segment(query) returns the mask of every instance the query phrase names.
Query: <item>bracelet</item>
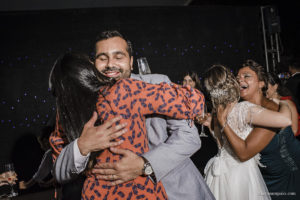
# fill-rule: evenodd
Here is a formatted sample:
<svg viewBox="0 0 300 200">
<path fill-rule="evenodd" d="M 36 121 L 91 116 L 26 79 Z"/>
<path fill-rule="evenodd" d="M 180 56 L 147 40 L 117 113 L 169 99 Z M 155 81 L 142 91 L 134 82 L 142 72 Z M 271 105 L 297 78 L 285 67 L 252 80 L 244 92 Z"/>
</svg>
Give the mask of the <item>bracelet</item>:
<svg viewBox="0 0 300 200">
<path fill-rule="evenodd" d="M 227 125 L 227 120 L 226 120 L 223 126 L 220 131 L 222 134 Z"/>
</svg>

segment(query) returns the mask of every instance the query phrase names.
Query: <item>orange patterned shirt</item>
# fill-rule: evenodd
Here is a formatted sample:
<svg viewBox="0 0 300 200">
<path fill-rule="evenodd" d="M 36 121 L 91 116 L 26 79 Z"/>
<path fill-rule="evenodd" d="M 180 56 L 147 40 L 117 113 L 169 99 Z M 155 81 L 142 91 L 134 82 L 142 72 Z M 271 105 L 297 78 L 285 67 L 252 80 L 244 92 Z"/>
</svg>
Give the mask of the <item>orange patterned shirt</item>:
<svg viewBox="0 0 300 200">
<path fill-rule="evenodd" d="M 180 119 L 192 119 L 198 114 L 202 112 L 204 104 L 204 96 L 197 90 L 189 88 L 184 88 L 175 84 L 171 85 L 164 83 L 157 85 L 147 83 L 133 79 L 122 79 L 111 87 L 103 87 L 100 91 L 97 106 L 97 110 L 101 121 L 106 121 L 118 115 L 122 116 L 120 123 L 127 122 L 127 132 L 119 138 L 125 141 L 118 147 L 130 150 L 140 156 L 149 150 L 145 122 L 145 115 L 154 113 L 161 114 Z M 82 195 L 83 199 L 161 199 L 167 199 L 167 195 L 161 182 L 154 184 L 148 177 L 140 176 L 132 181 L 114 186 L 108 186 L 109 181 L 97 180 L 95 176 L 91 176 L 86 179 Z M 118 161 L 121 157 L 112 153 L 106 148 L 97 158 L 97 163 L 110 162 Z"/>
<path fill-rule="evenodd" d="M 121 79 L 111 87 L 103 87 L 99 92 L 99 96 L 97 104 L 98 118 L 103 122 L 119 115 L 123 116 L 119 123 L 127 122 L 127 132 L 118 138 L 125 141 L 117 148 L 128 149 L 140 156 L 149 150 L 145 122 L 145 115 L 154 113 L 165 115 L 179 119 L 192 119 L 197 115 L 202 113 L 204 105 L 204 97 L 202 93 L 189 87 L 184 87 L 174 84 L 160 83 L 162 84 L 151 84 L 141 81 L 133 79 Z M 161 182 L 153 183 L 149 177 L 140 176 L 134 180 L 114 186 L 108 186 L 109 181 L 101 180 L 92 175 L 86 178 L 82 192 L 82 199 L 86 200 L 95 199 L 147 199 L 152 200 L 167 199 L 167 195 Z M 61 131 L 58 127 L 55 133 L 51 135 L 50 142 L 56 153 L 55 157 L 60 153 L 66 140 L 62 136 Z M 97 158 L 97 163 L 110 162 L 114 162 L 120 160 L 122 156 L 111 153 L 107 148 Z"/>
</svg>

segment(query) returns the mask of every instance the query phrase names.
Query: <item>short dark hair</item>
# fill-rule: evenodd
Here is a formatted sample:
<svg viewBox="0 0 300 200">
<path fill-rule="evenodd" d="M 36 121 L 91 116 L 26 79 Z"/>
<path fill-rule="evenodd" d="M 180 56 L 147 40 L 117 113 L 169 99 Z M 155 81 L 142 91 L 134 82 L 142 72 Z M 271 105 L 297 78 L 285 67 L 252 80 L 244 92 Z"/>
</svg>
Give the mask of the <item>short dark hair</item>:
<svg viewBox="0 0 300 200">
<path fill-rule="evenodd" d="M 109 31 L 104 31 L 100 33 L 100 34 L 96 36 L 96 39 L 94 44 L 96 45 L 97 42 L 109 39 L 115 37 L 119 37 L 125 40 L 127 44 L 127 48 L 126 49 L 130 57 L 131 57 L 133 53 L 132 44 L 131 42 L 124 37 L 121 33 L 116 30 L 107 30 Z"/>
</svg>

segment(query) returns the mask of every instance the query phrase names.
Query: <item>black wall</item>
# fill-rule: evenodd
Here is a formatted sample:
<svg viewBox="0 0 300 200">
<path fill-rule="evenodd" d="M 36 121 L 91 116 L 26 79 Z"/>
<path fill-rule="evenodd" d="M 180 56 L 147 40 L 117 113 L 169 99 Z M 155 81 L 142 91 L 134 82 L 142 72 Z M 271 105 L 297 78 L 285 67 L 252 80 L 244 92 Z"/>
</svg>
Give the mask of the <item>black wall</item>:
<svg viewBox="0 0 300 200">
<path fill-rule="evenodd" d="M 264 60 L 259 7 L 206 6 L 194 7 L 156 7 L 134 8 L 110 8 L 71 10 L 19 12 L 0 12 L 0 22 L 1 26 L 0 37 L 1 44 L 0 55 L 0 156 L 1 162 L 14 161 L 20 177 L 30 177 L 37 168 L 41 158 L 42 152 L 37 143 L 34 136 L 38 135 L 51 117 L 55 109 L 54 101 L 48 89 L 48 77 L 51 67 L 58 56 L 67 51 L 83 51 L 93 56 L 93 40 L 98 33 L 107 29 L 117 29 L 131 40 L 135 51 L 134 58 L 146 56 L 152 72 L 166 74 L 175 82 L 181 81 L 183 74 L 186 70 L 195 70 L 200 74 L 213 63 L 222 63 L 235 70 L 245 59 L 252 58 L 262 63 Z"/>
</svg>

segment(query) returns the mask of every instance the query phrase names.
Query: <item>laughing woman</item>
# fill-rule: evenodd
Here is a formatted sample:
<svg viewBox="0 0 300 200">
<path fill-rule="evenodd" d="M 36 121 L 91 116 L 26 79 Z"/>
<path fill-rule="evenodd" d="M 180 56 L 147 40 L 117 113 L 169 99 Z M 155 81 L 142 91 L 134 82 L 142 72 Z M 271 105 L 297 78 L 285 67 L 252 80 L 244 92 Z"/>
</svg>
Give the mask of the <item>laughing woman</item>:
<svg viewBox="0 0 300 200">
<path fill-rule="evenodd" d="M 270 199 L 267 188 L 258 167 L 259 161 L 257 153 L 247 159 L 239 160 L 237 149 L 231 147 L 231 140 L 236 141 L 241 146 L 251 140 L 254 144 L 257 140 L 249 134 L 253 128 L 253 125 L 273 127 L 284 127 L 290 125 L 291 121 L 290 117 L 290 113 L 286 105 L 281 104 L 280 112 L 271 111 L 262 107 L 246 101 L 238 103 L 240 96 L 240 87 L 237 81 L 233 75 L 228 69 L 221 65 L 213 65 L 206 73 L 204 80 L 205 87 L 209 94 L 213 107 L 211 129 L 219 148 L 218 154 L 209 161 L 205 168 L 206 181 L 212 192 L 215 196 L 217 200 L 265 200 Z"/>
<path fill-rule="evenodd" d="M 255 127 L 251 133 L 253 140 L 256 140 L 256 143 L 247 143 L 247 145 L 240 144 L 236 141 L 230 140 L 231 145 L 236 151 L 241 153 L 237 154 L 240 159 L 246 159 L 259 152 L 261 156 L 261 160 L 260 161 L 264 166 L 260 168 L 262 174 L 271 196 L 273 200 L 280 200 L 284 199 L 289 200 L 300 200 L 300 195 L 299 191 L 300 185 L 300 142 L 295 137 L 291 126 L 289 126 L 282 130 L 267 129 L 260 127 Z M 276 111 L 279 109 L 279 105 L 267 99 L 265 95 L 267 88 L 266 76 L 265 71 L 261 65 L 252 60 L 248 60 L 239 70 L 238 75 L 239 83 L 241 87 L 241 98 L 254 104 Z M 255 148 L 253 148 L 253 144 L 255 144 Z"/>
</svg>

